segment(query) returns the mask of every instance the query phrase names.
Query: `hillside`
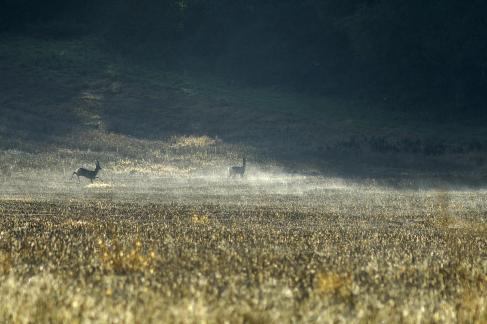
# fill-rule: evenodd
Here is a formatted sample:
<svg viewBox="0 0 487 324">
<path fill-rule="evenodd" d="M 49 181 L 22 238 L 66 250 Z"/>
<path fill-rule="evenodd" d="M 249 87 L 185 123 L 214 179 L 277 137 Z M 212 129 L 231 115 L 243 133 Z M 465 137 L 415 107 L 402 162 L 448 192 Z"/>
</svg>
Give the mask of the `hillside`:
<svg viewBox="0 0 487 324">
<path fill-rule="evenodd" d="M 181 169 L 213 168 L 239 160 L 242 155 L 248 156 L 252 163 L 278 165 L 290 171 L 352 177 L 435 178 L 481 184 L 487 155 L 486 131 L 482 126 L 448 117 L 418 112 L 407 114 L 385 98 L 379 102 L 364 100 L 297 94 L 277 88 L 250 88 L 232 80 L 214 79 L 204 75 L 196 75 L 156 65 L 135 63 L 129 58 L 103 50 L 99 40 L 91 38 L 60 40 L 5 36 L 0 38 L 0 101 L 2 116 L 0 123 L 0 143 L 3 173 L 16 168 L 56 168 L 62 158 L 64 168 L 72 168 L 79 163 L 91 163 L 96 157 L 116 166 L 126 160 L 135 165 L 159 164 Z M 30 152 L 43 159 L 29 160 Z"/>
</svg>

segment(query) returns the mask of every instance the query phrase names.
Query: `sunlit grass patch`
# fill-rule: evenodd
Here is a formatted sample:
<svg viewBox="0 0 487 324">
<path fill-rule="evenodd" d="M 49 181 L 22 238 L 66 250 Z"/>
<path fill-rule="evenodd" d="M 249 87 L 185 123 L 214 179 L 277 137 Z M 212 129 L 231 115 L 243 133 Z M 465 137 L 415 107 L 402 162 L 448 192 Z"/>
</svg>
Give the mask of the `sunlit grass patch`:
<svg viewBox="0 0 487 324">
<path fill-rule="evenodd" d="M 210 220 L 207 214 L 200 214 L 194 213 L 191 217 L 191 223 L 197 225 L 203 225 L 208 224 Z"/>
<path fill-rule="evenodd" d="M 441 190 L 434 193 L 431 209 L 426 210 L 427 219 L 427 223 L 438 230 L 446 231 L 455 237 L 459 237 L 460 241 L 465 233 L 472 234 L 483 234 L 487 235 L 487 222 L 477 218 L 475 219 L 469 218 L 465 215 L 467 211 L 462 202 L 454 202 L 452 199 L 452 194 L 445 190 Z"/>
<path fill-rule="evenodd" d="M 336 294 L 342 297 L 348 297 L 352 292 L 352 277 L 348 274 L 341 274 L 333 272 L 321 272 L 316 276 L 315 291 L 319 294 L 325 295 L 332 294 Z"/>
<path fill-rule="evenodd" d="M 139 272 L 142 273 L 154 273 L 154 263 L 156 259 L 156 253 L 151 250 L 144 250 L 142 242 L 137 240 L 128 246 L 121 243 L 117 240 L 106 241 L 99 239 L 97 243 L 97 247 L 98 253 L 103 269 L 119 274 L 127 274 Z"/>
<path fill-rule="evenodd" d="M 100 182 L 96 181 L 96 182 L 91 183 L 85 186 L 88 188 L 103 189 L 113 188 L 113 185 L 110 183 L 104 182 Z"/>
<path fill-rule="evenodd" d="M 194 147 L 206 147 L 217 144 L 218 140 L 210 137 L 208 136 L 179 136 L 181 137 L 176 137 L 172 139 L 172 143 L 173 142 L 171 146 L 175 148 Z"/>
<path fill-rule="evenodd" d="M 464 220 L 457 217 L 454 212 L 457 212 L 459 208 L 452 203 L 450 195 L 447 190 L 441 190 L 434 193 L 432 208 L 427 212 L 428 217 L 427 221 L 434 227 L 440 229 L 445 229 L 450 228 L 461 227 L 466 224 Z"/>
<path fill-rule="evenodd" d="M 92 222 L 85 220 L 80 220 L 68 219 L 61 225 L 62 227 L 75 228 L 93 228 L 94 226 L 93 222 Z"/>
<path fill-rule="evenodd" d="M 0 249 L 0 274 L 4 274 L 8 273 L 11 269 L 13 265 L 13 262 L 11 253 L 7 251 Z"/>
<path fill-rule="evenodd" d="M 457 302 L 458 314 L 458 318 L 459 322 L 466 323 L 483 323 L 487 322 L 487 292 L 482 296 L 477 292 L 469 290 L 461 294 L 458 298 Z"/>
</svg>

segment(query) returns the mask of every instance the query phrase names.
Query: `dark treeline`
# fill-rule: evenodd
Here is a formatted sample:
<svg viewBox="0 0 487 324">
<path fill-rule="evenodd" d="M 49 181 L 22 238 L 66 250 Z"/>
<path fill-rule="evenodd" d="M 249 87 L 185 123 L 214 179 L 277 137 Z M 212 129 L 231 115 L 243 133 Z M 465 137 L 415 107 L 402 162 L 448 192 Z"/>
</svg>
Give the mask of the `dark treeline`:
<svg viewBox="0 0 487 324">
<path fill-rule="evenodd" d="M 283 87 L 324 94 L 360 96 L 382 98 L 395 98 L 400 101 L 442 104 L 442 109 L 473 110 L 481 108 L 487 96 L 487 2 L 483 0 L 296 0 L 102 0 L 2 0 L 0 4 L 0 28 L 5 32 L 33 32 L 58 37 L 68 37 L 83 34 L 96 34 L 108 47 L 125 55 L 133 55 L 142 60 L 156 60 L 172 67 L 218 74 L 230 80 L 256 85 Z"/>
</svg>

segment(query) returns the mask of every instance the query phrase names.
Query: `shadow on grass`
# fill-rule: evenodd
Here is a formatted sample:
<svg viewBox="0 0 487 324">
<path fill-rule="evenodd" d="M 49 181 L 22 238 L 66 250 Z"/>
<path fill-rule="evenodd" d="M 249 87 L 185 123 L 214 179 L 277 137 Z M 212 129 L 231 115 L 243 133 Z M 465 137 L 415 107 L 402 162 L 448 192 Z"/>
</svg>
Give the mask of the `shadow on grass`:
<svg viewBox="0 0 487 324">
<path fill-rule="evenodd" d="M 482 141 L 485 134 L 477 129 L 465 129 L 460 125 L 450 125 L 449 132 L 434 124 L 426 124 L 380 108 L 363 107 L 354 102 L 329 98 L 315 98 L 268 90 L 241 88 L 205 79 L 198 80 L 167 72 L 140 67 L 98 51 L 95 42 L 88 40 L 56 41 L 14 38 L 0 40 L 0 88 L 1 94 L 0 149 L 23 149 L 37 151 L 60 145 L 79 149 L 116 150 L 122 145 L 146 145 L 147 141 L 162 142 L 183 136 L 208 137 L 231 146 L 236 155 L 252 154 L 257 162 L 277 161 L 291 172 L 295 171 L 346 177 L 394 179 L 390 183 L 400 182 L 409 178 L 439 179 L 443 181 L 459 181 L 477 185 L 483 182 L 487 148 Z M 458 133 L 463 134 L 472 145 L 466 150 L 443 149 L 437 154 L 424 154 L 425 138 L 442 137 L 460 147 L 464 145 L 451 137 Z M 120 143 L 111 143 L 107 140 L 91 146 L 87 142 L 95 140 L 94 133 L 109 137 L 114 134 L 131 139 Z M 137 158 L 145 147 L 130 150 L 130 158 Z M 397 144 L 403 142 L 413 146 L 405 148 Z"/>
</svg>

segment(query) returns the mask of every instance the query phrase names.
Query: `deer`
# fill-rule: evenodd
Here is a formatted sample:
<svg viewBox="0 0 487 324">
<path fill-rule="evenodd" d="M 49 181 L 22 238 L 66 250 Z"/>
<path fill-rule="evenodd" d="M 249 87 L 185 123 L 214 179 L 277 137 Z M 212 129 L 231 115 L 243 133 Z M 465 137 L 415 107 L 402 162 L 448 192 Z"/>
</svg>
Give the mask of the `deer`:
<svg viewBox="0 0 487 324">
<path fill-rule="evenodd" d="M 229 168 L 229 177 L 235 177 L 238 175 L 240 175 L 240 177 L 243 177 L 245 173 L 246 165 L 246 159 L 244 156 L 242 166 L 233 166 Z"/>
<path fill-rule="evenodd" d="M 97 159 L 95 170 L 89 170 L 84 168 L 80 168 L 72 174 L 71 178 L 75 175 L 77 176 L 78 180 L 79 183 L 80 181 L 80 176 L 90 179 L 91 183 L 93 183 L 93 180 L 97 178 L 98 178 L 97 175 L 100 170 L 102 170 L 102 169 L 98 160 Z"/>
</svg>

